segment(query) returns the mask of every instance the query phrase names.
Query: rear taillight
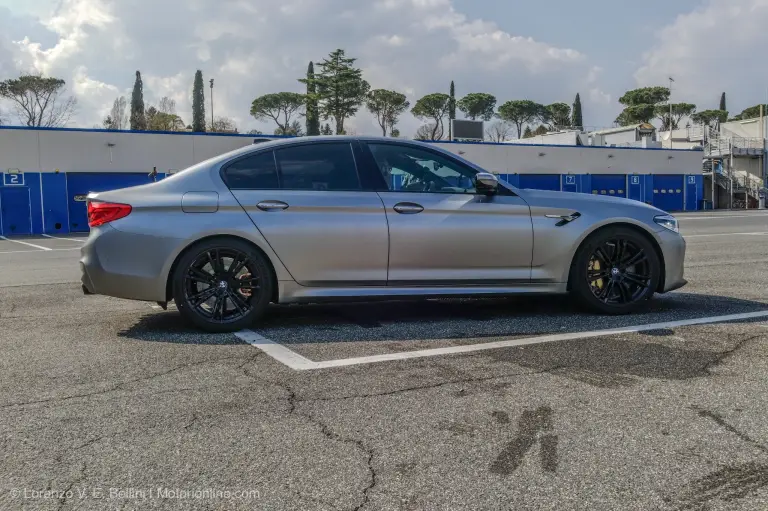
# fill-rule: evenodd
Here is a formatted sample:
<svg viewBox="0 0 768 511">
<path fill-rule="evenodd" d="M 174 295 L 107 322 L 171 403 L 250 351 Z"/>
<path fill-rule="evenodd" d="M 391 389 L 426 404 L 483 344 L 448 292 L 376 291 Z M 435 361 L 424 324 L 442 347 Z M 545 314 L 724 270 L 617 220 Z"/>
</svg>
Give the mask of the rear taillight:
<svg viewBox="0 0 768 511">
<path fill-rule="evenodd" d="M 87 214 L 89 227 L 96 227 L 128 216 L 132 212 L 132 207 L 127 204 L 91 201 L 87 201 Z"/>
</svg>

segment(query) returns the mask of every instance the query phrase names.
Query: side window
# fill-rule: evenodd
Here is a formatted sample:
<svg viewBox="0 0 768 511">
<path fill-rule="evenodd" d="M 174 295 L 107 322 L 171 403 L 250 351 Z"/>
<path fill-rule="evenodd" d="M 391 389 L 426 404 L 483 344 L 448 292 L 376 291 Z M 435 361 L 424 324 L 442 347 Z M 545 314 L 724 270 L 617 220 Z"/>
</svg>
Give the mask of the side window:
<svg viewBox="0 0 768 511">
<path fill-rule="evenodd" d="M 277 161 L 279 166 L 282 189 L 289 190 L 306 190 L 331 191 L 360 190 L 360 184 L 350 143 L 319 143 L 302 145 L 280 149 L 275 151 Z"/>
<path fill-rule="evenodd" d="M 475 170 L 449 158 L 417 148 L 393 144 L 383 144 L 369 143 L 368 146 L 391 191 L 431 192 L 438 193 L 468 193 L 473 195 L 476 191 L 474 185 Z"/>
<path fill-rule="evenodd" d="M 231 189 L 278 189 L 279 185 L 274 156 L 272 151 L 268 151 L 243 158 L 228 165 L 224 170 L 224 179 L 227 185 Z"/>
</svg>

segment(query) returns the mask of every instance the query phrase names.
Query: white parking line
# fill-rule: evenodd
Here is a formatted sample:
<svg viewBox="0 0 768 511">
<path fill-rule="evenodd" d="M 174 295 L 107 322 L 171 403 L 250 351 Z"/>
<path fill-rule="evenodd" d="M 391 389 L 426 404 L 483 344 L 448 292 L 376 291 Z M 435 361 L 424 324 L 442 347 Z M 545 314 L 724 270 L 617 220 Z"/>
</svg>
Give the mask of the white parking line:
<svg viewBox="0 0 768 511">
<path fill-rule="evenodd" d="M 0 251 L 0 254 L 11 254 L 32 253 L 38 253 L 42 250 L 18 250 L 16 251 Z M 82 249 L 79 247 L 72 247 L 74 248 L 54 249 L 48 249 L 48 251 L 78 251 Z"/>
<path fill-rule="evenodd" d="M 456 354 L 561 341 L 574 340 L 680 327 L 768 317 L 768 311 L 754 312 L 698 318 L 625 327 L 614 329 L 556 334 L 525 338 L 514 339 L 478 344 L 402 352 L 315 362 L 304 357 L 285 347 L 250 330 L 243 330 L 235 334 L 239 338 L 264 352 L 294 370 L 304 370 L 321 369 L 418 358 Z"/>
<path fill-rule="evenodd" d="M 81 243 L 85 243 L 85 240 L 83 240 L 75 238 L 66 238 L 53 236 L 46 234 L 42 234 L 42 236 L 47 238 L 59 240 L 70 241 L 75 241 Z"/>
<path fill-rule="evenodd" d="M 53 249 L 46 247 L 45 247 L 22 241 L 10 239 L 4 236 L 0 236 L 0 239 L 15 243 L 17 243 L 40 249 L 46 251 L 50 251 Z"/>
<path fill-rule="evenodd" d="M 300 370 L 317 369 L 319 363 L 310 360 L 289 349 L 284 346 L 274 342 L 250 330 L 243 330 L 235 334 L 237 337 L 251 345 L 260 349 L 267 354 L 293 369 Z"/>
<path fill-rule="evenodd" d="M 768 235 L 768 232 L 736 232 L 734 233 L 717 233 L 707 234 L 685 235 L 682 236 L 686 239 L 690 238 L 707 237 L 730 236 L 742 235 L 757 236 Z"/>
</svg>

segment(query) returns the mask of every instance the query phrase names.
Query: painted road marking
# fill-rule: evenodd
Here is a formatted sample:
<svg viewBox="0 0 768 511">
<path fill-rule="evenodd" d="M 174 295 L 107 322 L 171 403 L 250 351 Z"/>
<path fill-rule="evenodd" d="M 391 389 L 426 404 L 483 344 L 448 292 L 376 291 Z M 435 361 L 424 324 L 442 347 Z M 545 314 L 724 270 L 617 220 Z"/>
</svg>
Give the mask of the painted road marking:
<svg viewBox="0 0 768 511">
<path fill-rule="evenodd" d="M 315 362 L 308 359 L 291 350 L 284 346 L 274 342 L 250 330 L 243 330 L 235 334 L 237 337 L 251 345 L 258 348 L 280 362 L 295 370 L 301 370 L 318 369 L 322 363 Z"/>
<path fill-rule="evenodd" d="M 0 239 L 15 243 L 17 243 L 40 249 L 46 251 L 50 251 L 53 249 L 46 247 L 45 247 L 22 241 L 10 239 L 4 236 L 0 236 Z"/>
<path fill-rule="evenodd" d="M 768 317 L 768 311 L 755 312 L 716 316 L 632 326 L 622 328 L 557 334 L 505 340 L 486 343 L 420 350 L 315 362 L 304 357 L 282 345 L 270 340 L 251 330 L 243 330 L 234 334 L 240 339 L 263 351 L 285 365 L 295 370 L 308 370 L 350 366 L 380 362 L 402 360 L 447 355 L 521 346 L 615 335 L 673 328 L 685 326 L 709 324 Z"/>
<path fill-rule="evenodd" d="M 705 234 L 685 235 L 682 236 L 686 239 L 691 238 L 706 237 L 729 236 L 743 235 L 747 236 L 757 236 L 768 235 L 768 232 L 738 232 L 734 233 L 721 233 Z"/>
<path fill-rule="evenodd" d="M 59 240 L 70 241 L 75 241 L 80 243 L 84 243 L 87 241 L 75 238 L 66 238 L 53 236 L 46 234 L 42 234 L 42 236 L 47 238 Z"/>
<path fill-rule="evenodd" d="M 0 254 L 10 254 L 31 253 L 38 253 L 42 250 L 18 250 L 16 251 L 0 251 Z M 73 247 L 75 248 L 53 249 L 48 249 L 48 251 L 78 251 L 82 249 L 79 247 Z"/>
</svg>

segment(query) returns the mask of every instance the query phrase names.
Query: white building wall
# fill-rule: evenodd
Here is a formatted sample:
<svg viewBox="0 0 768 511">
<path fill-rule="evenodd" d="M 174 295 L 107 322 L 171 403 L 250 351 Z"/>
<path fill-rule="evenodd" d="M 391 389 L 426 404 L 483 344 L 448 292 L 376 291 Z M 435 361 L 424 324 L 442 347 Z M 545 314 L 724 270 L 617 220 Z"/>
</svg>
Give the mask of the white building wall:
<svg viewBox="0 0 768 511">
<path fill-rule="evenodd" d="M 160 173 L 180 170 L 209 158 L 253 143 L 254 137 L 234 136 L 140 133 L 119 133 L 103 131 L 37 130 L 17 130 L 0 128 L 0 171 L 12 168 L 27 172 L 113 172 L 148 172 L 155 166 Z M 619 174 L 623 173 L 660 174 L 696 174 L 701 172 L 702 153 L 698 151 L 680 151 L 572 146 L 538 146 L 507 144 L 478 144 L 436 143 L 444 148 L 495 173 L 562 174 Z"/>
</svg>

